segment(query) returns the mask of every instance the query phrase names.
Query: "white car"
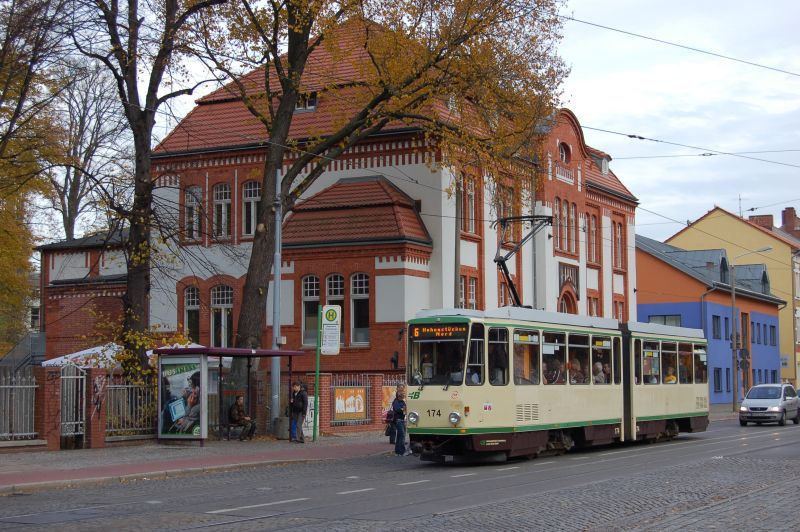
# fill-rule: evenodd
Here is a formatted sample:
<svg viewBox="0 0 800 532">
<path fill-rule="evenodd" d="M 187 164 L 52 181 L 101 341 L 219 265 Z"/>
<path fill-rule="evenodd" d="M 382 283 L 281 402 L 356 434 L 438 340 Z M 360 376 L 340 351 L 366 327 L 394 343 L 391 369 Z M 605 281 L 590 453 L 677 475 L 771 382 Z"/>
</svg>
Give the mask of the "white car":
<svg viewBox="0 0 800 532">
<path fill-rule="evenodd" d="M 800 423 L 800 401 L 794 388 L 789 384 L 762 384 L 750 388 L 741 404 L 739 414 L 739 421 L 741 426 L 746 426 L 750 421 L 759 424 L 769 422 L 776 422 L 781 426 L 785 425 L 787 419 L 791 419 L 796 424 Z"/>
</svg>

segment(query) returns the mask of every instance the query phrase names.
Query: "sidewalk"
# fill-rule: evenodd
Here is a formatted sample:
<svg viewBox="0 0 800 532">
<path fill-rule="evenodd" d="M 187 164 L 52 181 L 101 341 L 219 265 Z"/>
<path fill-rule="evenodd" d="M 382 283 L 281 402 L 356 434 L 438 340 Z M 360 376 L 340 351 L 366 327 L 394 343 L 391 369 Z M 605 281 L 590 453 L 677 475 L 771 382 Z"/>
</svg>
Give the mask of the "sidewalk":
<svg viewBox="0 0 800 532">
<path fill-rule="evenodd" d="M 312 442 L 307 437 L 305 445 L 269 439 L 263 439 L 243 442 L 208 440 L 202 448 L 197 444 L 158 444 L 153 441 L 142 445 L 121 446 L 90 450 L 26 452 L 0 455 L 0 495 L 22 490 L 50 487 L 61 487 L 88 482 L 115 481 L 152 476 L 169 476 L 254 465 L 299 461 L 333 460 L 387 453 L 392 451 L 387 438 L 377 431 L 343 436 L 331 436 L 320 438 L 318 442 Z"/>
</svg>

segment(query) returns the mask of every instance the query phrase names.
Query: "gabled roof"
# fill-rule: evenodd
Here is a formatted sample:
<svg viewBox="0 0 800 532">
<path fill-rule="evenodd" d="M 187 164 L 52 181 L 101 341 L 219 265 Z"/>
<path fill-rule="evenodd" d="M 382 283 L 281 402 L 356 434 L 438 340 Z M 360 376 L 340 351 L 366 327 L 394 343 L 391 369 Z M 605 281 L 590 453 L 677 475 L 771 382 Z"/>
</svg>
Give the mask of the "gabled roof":
<svg viewBox="0 0 800 532">
<path fill-rule="evenodd" d="M 415 209 L 415 202 L 383 177 L 344 178 L 322 191 L 297 204 L 284 224 L 283 235 L 283 247 L 294 248 L 341 245 L 360 245 L 374 243 L 413 243 L 432 248 L 432 240 L 419 214 Z"/>
<path fill-rule="evenodd" d="M 728 264 L 726 250 L 686 250 L 645 237 L 641 235 L 636 235 L 636 248 L 656 258 L 702 283 L 709 288 L 715 288 L 730 291 L 730 282 L 721 282 L 720 271 L 723 259 Z M 771 294 L 762 293 L 762 282 L 766 277 L 766 266 L 762 264 L 736 265 L 736 293 L 775 304 L 785 304 L 785 301 Z"/>
<path fill-rule="evenodd" d="M 100 248 L 104 249 L 108 248 L 119 247 L 128 237 L 128 227 L 120 229 L 115 229 L 110 232 L 101 232 L 71 240 L 65 240 L 39 246 L 34 249 L 39 251 L 83 249 L 92 248 Z"/>
<path fill-rule="evenodd" d="M 755 223 L 745 219 L 718 206 L 715 206 L 702 216 L 690 224 L 683 228 L 667 239 L 668 241 L 673 239 L 679 235 L 690 229 L 699 222 L 709 217 L 714 213 L 720 213 L 736 220 L 768 235 L 795 249 L 800 249 L 800 240 L 777 228 L 770 230 L 763 227 Z"/>
</svg>

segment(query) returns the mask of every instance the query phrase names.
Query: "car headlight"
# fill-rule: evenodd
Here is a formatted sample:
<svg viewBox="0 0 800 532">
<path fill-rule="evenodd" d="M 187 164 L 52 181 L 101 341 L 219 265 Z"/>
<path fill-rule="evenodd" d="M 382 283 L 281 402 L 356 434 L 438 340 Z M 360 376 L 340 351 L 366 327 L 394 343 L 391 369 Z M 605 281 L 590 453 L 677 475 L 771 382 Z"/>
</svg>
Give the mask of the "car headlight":
<svg viewBox="0 0 800 532">
<path fill-rule="evenodd" d="M 449 422 L 453 425 L 457 425 L 461 419 L 461 415 L 459 413 L 455 412 L 451 412 L 448 417 Z"/>
<path fill-rule="evenodd" d="M 408 422 L 415 425 L 418 423 L 419 419 L 419 414 L 413 411 L 408 414 Z"/>
<path fill-rule="evenodd" d="M 748 410 L 749 409 L 745 406 L 741 406 L 740 408 L 740 412 L 747 412 Z"/>
<path fill-rule="evenodd" d="M 781 410 L 782 409 L 778 406 L 772 406 L 771 408 L 770 406 L 768 410 L 771 412 L 780 412 Z"/>
</svg>

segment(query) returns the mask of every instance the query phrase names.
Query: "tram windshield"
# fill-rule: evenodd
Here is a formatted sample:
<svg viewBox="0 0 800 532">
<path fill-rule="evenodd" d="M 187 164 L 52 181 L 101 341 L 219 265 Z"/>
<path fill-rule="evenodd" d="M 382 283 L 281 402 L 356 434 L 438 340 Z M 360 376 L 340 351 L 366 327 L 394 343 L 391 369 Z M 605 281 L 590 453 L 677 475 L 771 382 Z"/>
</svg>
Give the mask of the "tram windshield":
<svg viewBox="0 0 800 532">
<path fill-rule="evenodd" d="M 412 385 L 439 384 L 443 385 L 462 384 L 464 379 L 464 367 L 468 327 L 468 323 L 442 324 L 414 324 L 410 326 L 409 331 L 410 344 L 409 353 L 408 383 Z"/>
</svg>

